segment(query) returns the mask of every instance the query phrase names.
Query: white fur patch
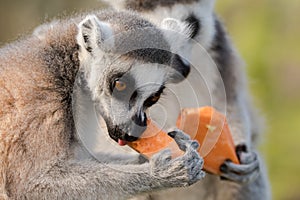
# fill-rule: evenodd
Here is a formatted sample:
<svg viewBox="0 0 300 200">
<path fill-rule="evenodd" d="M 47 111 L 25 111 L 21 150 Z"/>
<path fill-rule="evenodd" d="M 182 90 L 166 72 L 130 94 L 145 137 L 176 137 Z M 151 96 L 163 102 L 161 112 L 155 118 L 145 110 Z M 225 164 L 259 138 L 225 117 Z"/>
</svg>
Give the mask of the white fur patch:
<svg viewBox="0 0 300 200">
<path fill-rule="evenodd" d="M 130 72 L 134 77 L 136 84 L 137 87 L 143 91 L 143 92 L 142 96 L 147 97 L 152 94 L 158 91 L 165 82 L 167 73 L 172 69 L 167 69 L 169 68 L 165 66 L 161 66 L 158 64 L 140 64 L 142 65 L 137 65 L 132 68 Z"/>
<path fill-rule="evenodd" d="M 189 36 L 191 32 L 190 27 L 189 29 L 189 24 L 186 23 L 173 18 L 165 18 L 161 23 L 161 28 L 163 28 L 163 32 L 166 38 L 170 45 L 171 49 L 172 52 L 175 53 L 182 51 L 183 46 L 185 46 L 188 42 Z"/>
</svg>

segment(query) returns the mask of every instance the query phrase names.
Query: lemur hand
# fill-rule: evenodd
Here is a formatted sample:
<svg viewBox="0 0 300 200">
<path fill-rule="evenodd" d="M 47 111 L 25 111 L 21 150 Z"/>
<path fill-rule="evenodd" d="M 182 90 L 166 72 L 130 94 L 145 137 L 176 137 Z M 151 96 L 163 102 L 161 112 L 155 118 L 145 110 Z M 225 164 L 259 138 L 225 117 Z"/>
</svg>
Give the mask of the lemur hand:
<svg viewBox="0 0 300 200">
<path fill-rule="evenodd" d="M 222 173 L 221 174 L 221 178 L 241 183 L 248 183 L 253 181 L 258 177 L 260 169 L 259 168 L 259 160 L 257 155 L 255 152 L 251 152 L 247 151 L 246 145 L 240 145 L 236 147 L 236 152 L 240 161 L 240 164 L 235 164 L 230 161 L 226 161 L 221 165 L 220 169 Z"/>
<path fill-rule="evenodd" d="M 199 155 L 197 151 L 199 145 L 197 141 L 191 140 L 189 136 L 179 130 L 176 130 L 168 134 L 173 137 L 176 142 L 181 150 L 185 151 L 184 155 L 176 158 L 171 159 L 171 151 L 168 149 L 162 151 L 156 154 L 152 157 L 150 161 L 151 167 L 151 171 L 152 175 L 160 181 L 163 186 L 168 187 L 176 187 L 187 186 L 192 184 L 203 178 L 205 174 L 202 170 L 203 164 L 203 159 Z"/>
</svg>

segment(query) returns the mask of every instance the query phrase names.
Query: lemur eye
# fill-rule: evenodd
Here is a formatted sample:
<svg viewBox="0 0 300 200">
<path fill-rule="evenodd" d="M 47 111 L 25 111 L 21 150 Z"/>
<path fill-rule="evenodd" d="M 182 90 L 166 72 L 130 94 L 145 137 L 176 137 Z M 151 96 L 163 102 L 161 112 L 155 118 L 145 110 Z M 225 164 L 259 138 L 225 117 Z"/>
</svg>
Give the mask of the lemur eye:
<svg viewBox="0 0 300 200">
<path fill-rule="evenodd" d="M 151 96 L 144 102 L 144 106 L 147 107 L 151 107 L 153 105 L 160 99 L 161 91 L 160 91 L 156 93 Z"/>
<path fill-rule="evenodd" d="M 155 94 L 151 97 L 151 101 L 156 102 L 159 100 L 160 96 L 161 95 L 157 93 Z"/>
<path fill-rule="evenodd" d="M 124 91 L 125 90 L 127 86 L 126 83 L 118 79 L 115 79 L 114 83 L 113 86 L 114 84 L 113 88 L 117 89 L 119 91 Z"/>
</svg>

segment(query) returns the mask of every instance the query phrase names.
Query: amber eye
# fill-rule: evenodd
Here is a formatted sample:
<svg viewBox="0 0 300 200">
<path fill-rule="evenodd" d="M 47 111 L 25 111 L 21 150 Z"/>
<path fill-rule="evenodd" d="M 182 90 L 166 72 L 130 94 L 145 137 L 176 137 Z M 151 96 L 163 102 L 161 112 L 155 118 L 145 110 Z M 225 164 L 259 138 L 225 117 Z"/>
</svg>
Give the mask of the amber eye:
<svg viewBox="0 0 300 200">
<path fill-rule="evenodd" d="M 156 94 L 151 97 L 151 101 L 156 102 L 159 100 L 160 96 L 159 94 Z"/>
<path fill-rule="evenodd" d="M 144 106 L 148 108 L 149 107 L 150 107 L 156 103 L 160 98 L 160 93 L 155 93 L 157 94 L 154 94 L 151 96 L 144 102 Z"/>
<path fill-rule="evenodd" d="M 118 90 L 119 91 L 124 91 L 125 90 L 127 86 L 126 83 L 117 79 L 114 81 L 114 88 Z"/>
</svg>

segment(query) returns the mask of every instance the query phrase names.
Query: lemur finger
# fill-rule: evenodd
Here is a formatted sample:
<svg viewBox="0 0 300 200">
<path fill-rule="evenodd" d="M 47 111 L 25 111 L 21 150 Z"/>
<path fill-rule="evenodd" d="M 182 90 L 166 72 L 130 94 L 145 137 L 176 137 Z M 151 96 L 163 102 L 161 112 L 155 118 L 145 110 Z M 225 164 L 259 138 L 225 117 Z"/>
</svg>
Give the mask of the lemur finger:
<svg viewBox="0 0 300 200">
<path fill-rule="evenodd" d="M 189 139 L 189 136 L 188 136 L 184 133 L 181 131 L 174 131 L 169 133 L 168 134 L 172 137 L 173 137 L 179 148 L 180 149 L 185 152 L 190 145 L 189 144 L 191 143 Z M 195 144 L 194 145 L 195 147 Z"/>
<path fill-rule="evenodd" d="M 254 181 L 259 175 L 259 171 L 255 171 L 255 172 L 250 174 L 244 175 L 239 175 L 231 172 L 227 173 L 221 173 L 221 177 L 224 181 L 224 178 L 228 180 L 237 182 L 242 183 L 248 183 Z"/>
<path fill-rule="evenodd" d="M 244 152 L 240 153 L 239 157 L 241 164 L 249 164 L 256 161 L 257 159 L 257 154 L 254 152 L 249 152 L 245 153 L 247 152 Z"/>
<path fill-rule="evenodd" d="M 203 160 L 201 159 L 199 159 L 197 160 L 191 164 L 189 168 L 190 170 L 189 169 L 189 174 L 190 184 L 194 183 L 201 179 L 205 176 L 205 172 L 202 171 Z"/>
<path fill-rule="evenodd" d="M 221 165 L 220 170 L 220 171 L 225 173 L 232 172 L 234 173 L 243 175 L 244 174 L 249 174 L 254 172 L 255 171 L 259 170 L 259 163 L 258 161 L 254 162 L 251 163 L 246 165 L 242 164 L 236 164 L 230 161 L 225 161 L 224 164 Z"/>
<path fill-rule="evenodd" d="M 197 171 L 197 173 L 190 179 L 189 184 L 189 185 L 193 184 L 202 179 L 205 177 L 205 172 L 203 171 Z"/>
<path fill-rule="evenodd" d="M 189 140 L 191 139 L 189 135 L 184 133 L 182 130 L 178 129 L 174 129 L 174 130 L 168 133 L 168 135 L 175 139 L 185 140 Z"/>
<path fill-rule="evenodd" d="M 196 140 L 192 140 L 191 141 L 190 136 L 179 130 L 175 130 L 177 131 L 173 131 L 169 133 L 168 134 L 172 137 L 173 137 L 177 144 L 181 150 L 185 151 L 188 149 L 186 148 L 191 148 L 195 150 L 197 150 L 198 149 L 200 145 L 199 144 Z"/>
<path fill-rule="evenodd" d="M 188 160 L 188 164 L 193 163 L 195 163 L 195 161 L 202 160 L 203 160 L 203 159 L 195 149 L 190 145 L 187 149 L 185 154 L 184 156 L 189 158 Z"/>
<path fill-rule="evenodd" d="M 199 180 L 203 179 L 205 176 L 206 174 L 202 169 L 197 175 L 196 179 Z"/>
<path fill-rule="evenodd" d="M 203 159 L 198 159 L 191 168 L 191 171 L 196 173 L 200 171 L 202 171 L 203 167 Z"/>
<path fill-rule="evenodd" d="M 184 141 L 184 145 L 186 146 L 186 149 L 188 149 L 192 151 L 198 151 L 196 150 L 200 147 L 200 143 L 199 145 L 198 141 L 194 140 L 187 140 L 189 141 Z"/>
</svg>

